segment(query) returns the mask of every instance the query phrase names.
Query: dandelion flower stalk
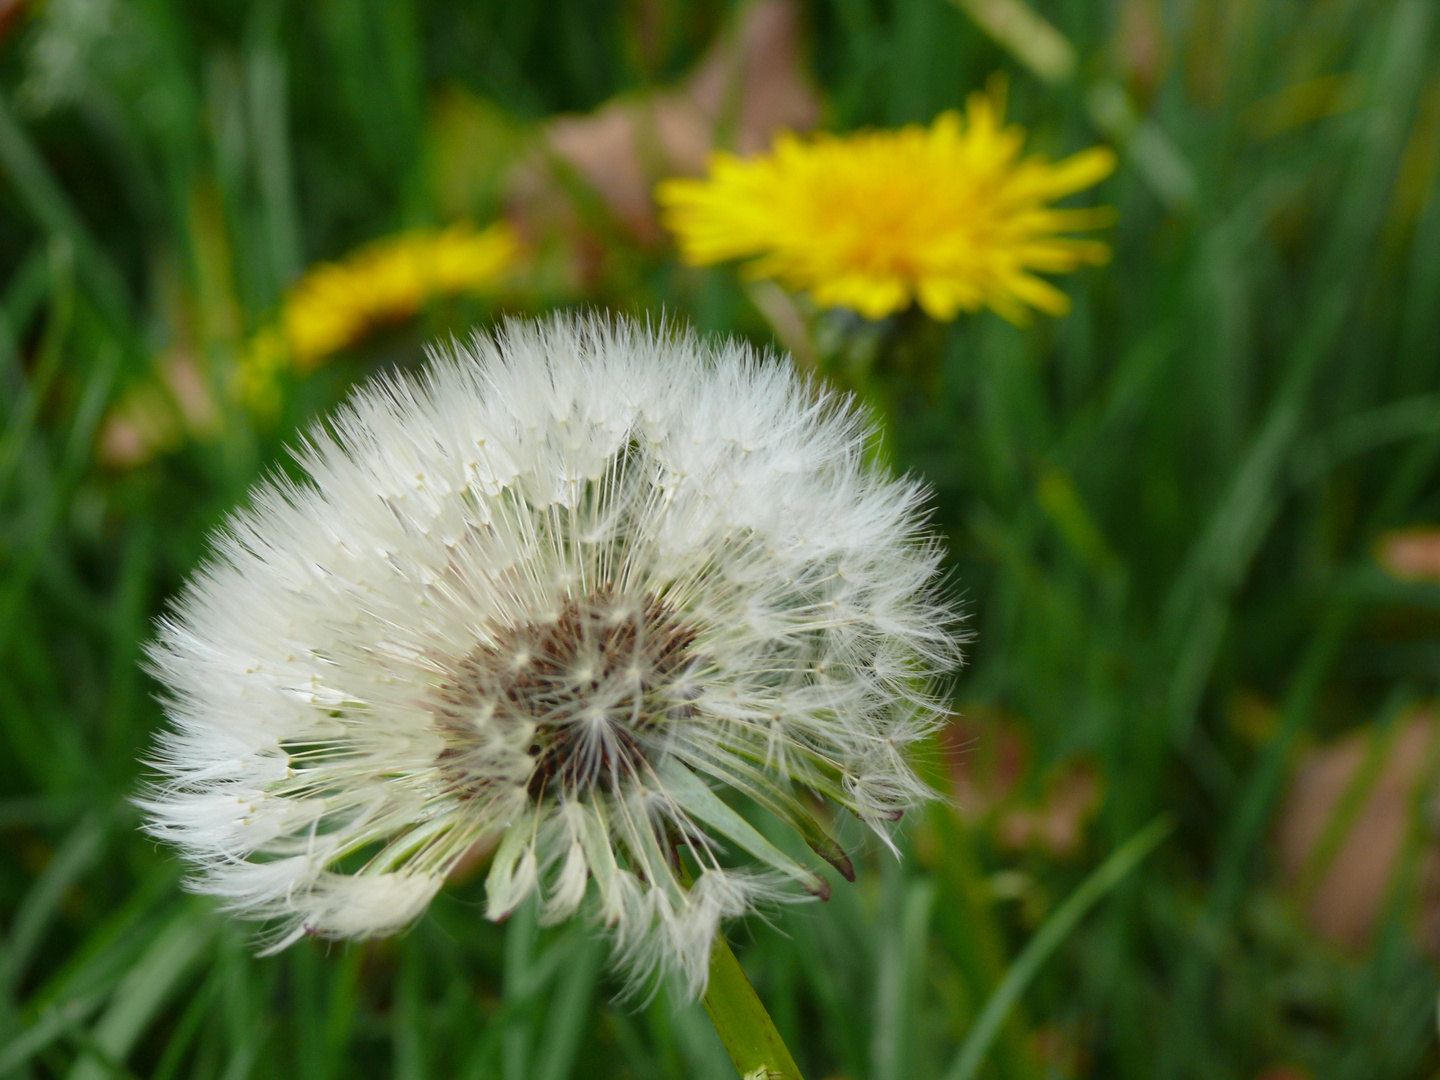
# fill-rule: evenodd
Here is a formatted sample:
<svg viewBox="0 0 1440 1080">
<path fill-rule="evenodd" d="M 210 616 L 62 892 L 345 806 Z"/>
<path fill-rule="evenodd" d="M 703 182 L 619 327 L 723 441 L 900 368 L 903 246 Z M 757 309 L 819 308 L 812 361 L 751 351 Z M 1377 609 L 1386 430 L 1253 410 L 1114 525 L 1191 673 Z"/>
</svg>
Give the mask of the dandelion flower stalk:
<svg viewBox="0 0 1440 1080">
<path fill-rule="evenodd" d="M 708 983 L 703 1002 L 729 1055 L 741 1076 L 747 1080 L 803 1080 L 799 1068 L 723 935 L 717 935 L 713 946 Z"/>
<path fill-rule="evenodd" d="M 790 825 L 846 878 L 855 870 L 816 816 L 816 794 L 853 813 L 887 843 L 895 820 L 929 795 L 908 754 L 945 712 L 935 681 L 958 660 L 954 614 L 935 592 L 940 546 L 924 525 L 924 487 L 880 472 L 867 458 L 868 421 L 850 403 L 737 344 L 706 346 L 691 336 L 587 319 L 555 318 L 438 352 L 424 372 L 375 381 L 295 452 L 306 480 L 268 479 L 216 537 L 211 555 L 162 621 L 150 655 L 171 722 L 151 760 L 160 775 L 141 800 L 150 833 L 177 846 L 194 867 L 192 885 L 240 916 L 265 921 L 269 952 L 307 937 L 362 938 L 397 932 L 418 918 L 477 840 L 499 836 L 486 882 L 486 916 L 497 921 L 537 894 L 544 923 L 586 914 L 609 929 L 615 967 L 632 990 L 671 976 L 691 998 L 706 993 L 723 922 L 775 904 L 829 896 L 827 878 L 773 845 L 737 807 L 737 797 Z M 734 984 L 714 985 L 720 1000 L 742 1001 Z"/>
<path fill-rule="evenodd" d="M 1050 203 L 1093 186 L 1114 170 L 1115 156 L 1107 147 L 1092 147 L 1054 164 L 1039 155 L 1021 158 L 1025 130 L 1004 123 L 1004 87 L 996 80 L 988 92 L 972 94 L 963 120 L 958 112 L 944 112 L 930 125 L 844 135 L 780 136 L 770 153 L 750 158 L 716 153 L 704 179 L 667 179 L 656 188 L 664 222 L 676 236 L 682 257 L 694 266 L 748 259 L 741 271 L 750 279 L 772 279 L 791 289 L 805 291 L 818 306 L 847 308 L 877 320 L 917 304 L 940 322 L 987 307 L 1015 323 L 1025 322 L 1031 309 L 1058 316 L 1068 311 L 1068 297 L 1038 274 L 1064 273 L 1108 260 L 1109 248 L 1099 241 L 1064 235 L 1109 224 L 1111 212 L 1095 208 L 1056 208 Z"/>
</svg>

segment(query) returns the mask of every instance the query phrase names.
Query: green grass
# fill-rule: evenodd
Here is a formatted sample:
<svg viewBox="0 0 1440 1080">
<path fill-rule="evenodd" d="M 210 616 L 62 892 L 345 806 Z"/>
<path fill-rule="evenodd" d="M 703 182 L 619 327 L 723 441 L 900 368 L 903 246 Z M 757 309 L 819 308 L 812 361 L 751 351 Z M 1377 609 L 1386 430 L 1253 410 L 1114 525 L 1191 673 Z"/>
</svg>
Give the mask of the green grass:
<svg viewBox="0 0 1440 1080">
<path fill-rule="evenodd" d="M 1440 16 L 1428 0 L 1036 3 L 1077 50 L 1076 75 L 1055 85 L 1036 79 L 946 0 L 814 0 L 804 11 L 804 61 L 819 83 L 831 129 L 926 120 L 1006 70 L 1013 117 L 1053 156 L 1111 140 L 1123 162 L 1097 199 L 1118 209 L 1113 263 L 1066 281 L 1074 312 L 1020 330 L 986 313 L 942 327 L 885 324 L 866 348 L 852 323 L 820 320 L 852 345 L 826 352 L 824 370 L 883 412 L 889 459 L 928 480 L 976 641 L 955 692 L 961 713 L 1006 720 L 1034 746 L 1017 799 L 1079 762 L 1097 777 L 1099 805 L 1073 854 L 1007 846 L 994 818 L 939 805 L 906 828 L 902 863 L 865 844 L 854 821 L 835 826 L 864 850 L 855 886 L 833 877 L 834 898 L 734 930 L 736 950 L 807 1076 L 892 1080 L 949 1075 L 1242 1080 L 1283 1065 L 1338 1080 L 1436 1075 L 1433 919 L 1421 870 L 1439 761 L 1432 762 L 1368 948 L 1348 953 L 1317 938 L 1274 865 L 1273 826 L 1300 749 L 1355 729 L 1385 736 L 1402 708 L 1433 698 L 1440 667 L 1440 585 L 1388 577 L 1372 555 L 1386 531 L 1440 520 Z M 735 1075 L 700 1006 L 616 1004 L 602 944 L 577 925 L 543 930 L 525 909 L 502 927 L 484 921 L 480 877 L 455 883 L 408 936 L 361 947 L 305 942 L 274 958 L 254 959 L 248 932 L 182 891 L 175 856 L 140 837 L 129 803 L 160 711 L 138 663 L 155 614 L 204 553 L 204 538 L 307 418 L 376 367 L 415 362 L 427 335 L 564 302 L 658 312 L 769 344 L 771 330 L 728 268 L 694 272 L 595 219 L 609 256 L 583 288 L 544 278 L 497 303 L 446 306 L 291 385 L 280 416 L 253 418 L 222 394 L 226 371 L 298 271 L 364 240 L 457 211 L 436 175 L 437 103 L 457 88 L 488 101 L 496 153 L 511 153 L 545 117 L 671 83 L 734 16 L 727 3 L 211 3 L 112 0 L 106 34 L 75 30 L 76 2 L 47 0 L 5 23 L 0 45 L 0 1059 L 0 1077 L 723 1077 Z M 193 356 L 226 405 L 214 426 L 131 469 L 96 464 L 106 411 L 146 385 L 176 349 Z M 1175 830 L 1080 917 L 1091 873 L 1159 818 Z M 39 79 L 32 59 L 48 32 L 83 61 Z M 483 174 L 463 197 L 482 219 L 499 201 Z M 1321 846 L 1333 852 L 1356 814 L 1357 788 Z M 988 1053 L 959 1059 L 982 1018 Z"/>
</svg>

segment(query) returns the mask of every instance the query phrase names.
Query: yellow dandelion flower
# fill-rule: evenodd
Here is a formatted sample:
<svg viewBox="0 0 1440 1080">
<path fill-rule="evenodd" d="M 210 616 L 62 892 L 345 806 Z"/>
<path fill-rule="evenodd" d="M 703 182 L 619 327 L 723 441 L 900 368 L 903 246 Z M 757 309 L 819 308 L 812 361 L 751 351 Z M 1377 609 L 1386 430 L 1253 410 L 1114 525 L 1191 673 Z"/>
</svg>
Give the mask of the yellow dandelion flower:
<svg viewBox="0 0 1440 1080">
<path fill-rule="evenodd" d="M 352 344 L 377 324 L 408 318 L 433 298 L 490 289 L 513 263 L 520 248 L 514 230 L 503 222 L 478 232 L 461 223 L 442 230 L 414 230 L 369 244 L 341 261 L 313 267 L 288 293 L 281 308 L 281 333 L 297 366 L 308 369 L 333 352 Z"/>
<path fill-rule="evenodd" d="M 291 363 L 291 352 L 279 329 L 268 325 L 255 333 L 244 346 L 236 373 L 238 390 L 254 411 L 268 414 L 278 411 L 281 403 L 279 380 L 280 374 Z"/>
<path fill-rule="evenodd" d="M 1024 322 L 1029 306 L 1055 316 L 1068 311 L 1068 298 L 1036 273 L 1061 273 L 1108 260 L 1110 248 L 1098 241 L 1061 235 L 1108 224 L 1114 216 L 1108 209 L 1056 209 L 1049 203 L 1094 185 L 1114 170 L 1115 156 L 1107 147 L 1093 147 L 1054 164 L 1038 155 L 1021 159 L 1024 129 L 1003 123 L 1004 89 L 994 84 L 990 92 L 971 95 L 964 121 L 957 112 L 943 113 L 931 126 L 806 139 L 781 135 L 769 154 L 745 160 L 723 152 L 712 156 L 708 179 L 668 179 L 656 189 L 666 225 L 676 234 L 683 259 L 694 266 L 751 257 L 743 273 L 807 292 L 820 306 L 850 308 L 873 320 L 903 309 L 914 300 L 932 317 L 942 321 L 987 306 L 1013 322 Z"/>
</svg>

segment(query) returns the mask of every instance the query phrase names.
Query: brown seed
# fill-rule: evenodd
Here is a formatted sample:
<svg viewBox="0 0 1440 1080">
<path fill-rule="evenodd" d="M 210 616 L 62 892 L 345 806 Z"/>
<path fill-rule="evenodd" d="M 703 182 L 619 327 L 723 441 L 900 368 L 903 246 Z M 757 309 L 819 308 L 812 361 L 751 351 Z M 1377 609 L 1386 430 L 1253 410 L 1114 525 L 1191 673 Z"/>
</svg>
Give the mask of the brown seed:
<svg viewBox="0 0 1440 1080">
<path fill-rule="evenodd" d="M 607 584 L 584 595 L 566 597 L 555 616 L 505 628 L 455 664 L 455 673 L 436 693 L 435 720 L 448 745 L 436 756 L 442 773 L 460 798 L 476 798 L 497 782 L 496 758 L 508 758 L 531 797 L 538 801 L 561 790 L 609 789 L 617 778 L 635 774 L 643 765 L 645 743 L 656 726 L 694 712 L 677 684 L 688 666 L 697 632 L 660 598 L 646 595 L 639 603 L 621 597 Z"/>
</svg>

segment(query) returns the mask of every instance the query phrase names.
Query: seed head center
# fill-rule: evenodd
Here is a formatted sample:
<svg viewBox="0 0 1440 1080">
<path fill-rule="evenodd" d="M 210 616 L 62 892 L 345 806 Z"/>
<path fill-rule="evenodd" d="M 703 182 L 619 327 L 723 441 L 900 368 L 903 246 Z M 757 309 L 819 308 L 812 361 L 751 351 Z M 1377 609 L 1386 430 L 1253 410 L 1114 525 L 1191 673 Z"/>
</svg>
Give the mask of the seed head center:
<svg viewBox="0 0 1440 1080">
<path fill-rule="evenodd" d="M 435 715 L 446 745 L 439 756 L 442 774 L 460 796 L 473 799 L 500 785 L 522 783 L 535 800 L 598 787 L 605 790 L 639 771 L 666 724 L 683 719 L 693 711 L 685 688 L 696 634 L 664 601 L 652 596 L 628 597 L 605 585 L 584 595 L 562 597 L 553 612 L 523 623 L 504 626 L 460 661 L 439 692 Z"/>
</svg>

